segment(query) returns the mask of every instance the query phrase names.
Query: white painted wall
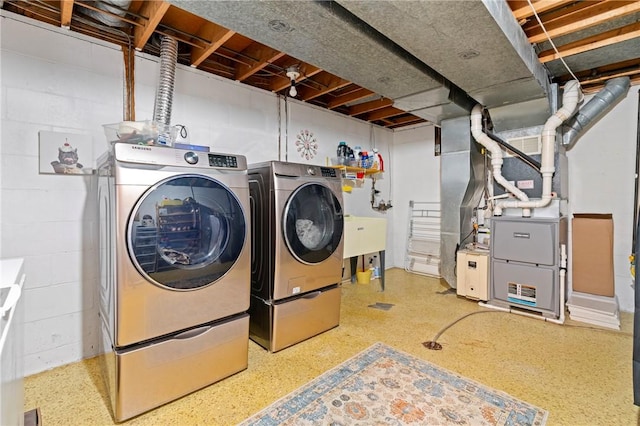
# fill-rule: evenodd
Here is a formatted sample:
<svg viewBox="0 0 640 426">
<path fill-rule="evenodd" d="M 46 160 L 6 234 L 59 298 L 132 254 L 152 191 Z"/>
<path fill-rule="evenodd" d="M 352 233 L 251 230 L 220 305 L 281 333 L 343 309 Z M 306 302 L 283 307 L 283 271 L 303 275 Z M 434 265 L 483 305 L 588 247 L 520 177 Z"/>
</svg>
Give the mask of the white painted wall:
<svg viewBox="0 0 640 426">
<path fill-rule="evenodd" d="M 621 311 L 634 312 L 634 296 L 628 258 L 632 251 L 635 175 L 635 156 L 637 137 L 638 97 L 640 86 L 636 85 L 631 87 L 626 97 L 619 102 L 612 110 L 598 121 L 581 137 L 567 154 L 569 166 L 569 208 L 571 213 L 612 213 L 614 225 L 614 256 L 615 290 Z M 582 105 L 589 101 L 592 96 L 587 96 Z"/>
<path fill-rule="evenodd" d="M 419 125 L 410 129 L 398 130 L 394 133 L 393 155 L 391 159 L 391 176 L 393 191 L 394 217 L 397 219 L 394 224 L 394 240 L 392 245 L 394 256 L 393 262 L 396 266 L 404 268 L 404 257 L 406 248 L 408 228 L 409 206 L 409 201 L 430 202 L 440 202 L 440 157 L 434 155 L 435 146 L 434 125 Z"/>
</svg>

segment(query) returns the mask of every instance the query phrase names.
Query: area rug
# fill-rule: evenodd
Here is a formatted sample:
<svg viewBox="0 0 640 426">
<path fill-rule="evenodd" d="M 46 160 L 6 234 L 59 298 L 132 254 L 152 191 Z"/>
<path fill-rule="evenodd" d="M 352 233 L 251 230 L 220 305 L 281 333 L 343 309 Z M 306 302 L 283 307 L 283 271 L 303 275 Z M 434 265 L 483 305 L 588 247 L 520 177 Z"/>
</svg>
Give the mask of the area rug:
<svg viewBox="0 0 640 426">
<path fill-rule="evenodd" d="M 376 343 L 364 351 L 320 376 L 241 423 L 242 426 L 255 425 L 459 425 L 545 425 L 548 412 L 517 399 L 503 392 L 490 388 L 380 343 Z"/>
</svg>

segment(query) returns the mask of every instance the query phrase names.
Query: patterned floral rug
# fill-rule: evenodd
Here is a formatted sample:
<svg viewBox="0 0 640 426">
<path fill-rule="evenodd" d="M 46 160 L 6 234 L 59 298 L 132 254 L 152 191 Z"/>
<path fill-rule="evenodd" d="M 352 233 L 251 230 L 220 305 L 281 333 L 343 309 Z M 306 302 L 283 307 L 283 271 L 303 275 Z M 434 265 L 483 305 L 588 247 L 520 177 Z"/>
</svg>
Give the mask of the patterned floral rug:
<svg viewBox="0 0 640 426">
<path fill-rule="evenodd" d="M 548 412 L 512 397 L 505 393 L 487 387 L 380 343 L 376 343 L 356 356 L 322 375 L 241 423 L 241 425 L 406 425 L 545 425 Z"/>
</svg>

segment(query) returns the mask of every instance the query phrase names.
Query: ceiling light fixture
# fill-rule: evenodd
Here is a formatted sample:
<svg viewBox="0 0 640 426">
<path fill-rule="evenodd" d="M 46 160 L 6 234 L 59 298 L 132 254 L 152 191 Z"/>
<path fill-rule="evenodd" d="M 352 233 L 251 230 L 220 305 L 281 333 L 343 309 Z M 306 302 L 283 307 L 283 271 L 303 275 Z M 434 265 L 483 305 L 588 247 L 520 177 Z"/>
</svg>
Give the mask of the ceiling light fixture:
<svg viewBox="0 0 640 426">
<path fill-rule="evenodd" d="M 297 66 L 291 66 L 287 68 L 286 72 L 286 76 L 290 79 L 291 85 L 290 84 L 289 94 L 292 98 L 297 96 L 296 81 L 300 76 L 300 74 L 299 70 Z"/>
</svg>

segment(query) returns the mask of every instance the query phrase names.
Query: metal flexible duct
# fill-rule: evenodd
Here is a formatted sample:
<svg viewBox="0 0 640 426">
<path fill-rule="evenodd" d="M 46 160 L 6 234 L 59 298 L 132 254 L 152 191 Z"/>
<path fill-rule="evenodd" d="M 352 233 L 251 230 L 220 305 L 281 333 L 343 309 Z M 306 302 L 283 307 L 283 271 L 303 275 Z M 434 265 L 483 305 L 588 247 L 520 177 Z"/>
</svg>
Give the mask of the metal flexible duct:
<svg viewBox="0 0 640 426">
<path fill-rule="evenodd" d="M 602 116 L 622 98 L 626 95 L 630 86 L 630 77 L 619 77 L 608 81 L 603 89 L 599 92 L 583 107 L 579 111 L 571 120 L 567 121 L 563 127 L 564 133 L 562 142 L 568 150 L 572 148 L 578 139 L 590 126 Z"/>
<path fill-rule="evenodd" d="M 160 68 L 158 85 L 155 98 L 153 119 L 155 122 L 170 126 L 171 121 L 172 103 L 176 68 L 177 64 L 178 50 L 178 42 L 173 38 L 166 36 L 162 36 L 160 50 Z"/>
<path fill-rule="evenodd" d="M 117 16 L 114 16 L 95 10 L 86 10 L 84 13 L 103 23 L 113 27 L 125 27 L 129 25 L 127 22 L 117 17 L 118 16 L 123 17 L 125 16 L 132 0 L 103 0 L 98 2 L 93 2 L 96 8 L 109 12 Z"/>
</svg>

